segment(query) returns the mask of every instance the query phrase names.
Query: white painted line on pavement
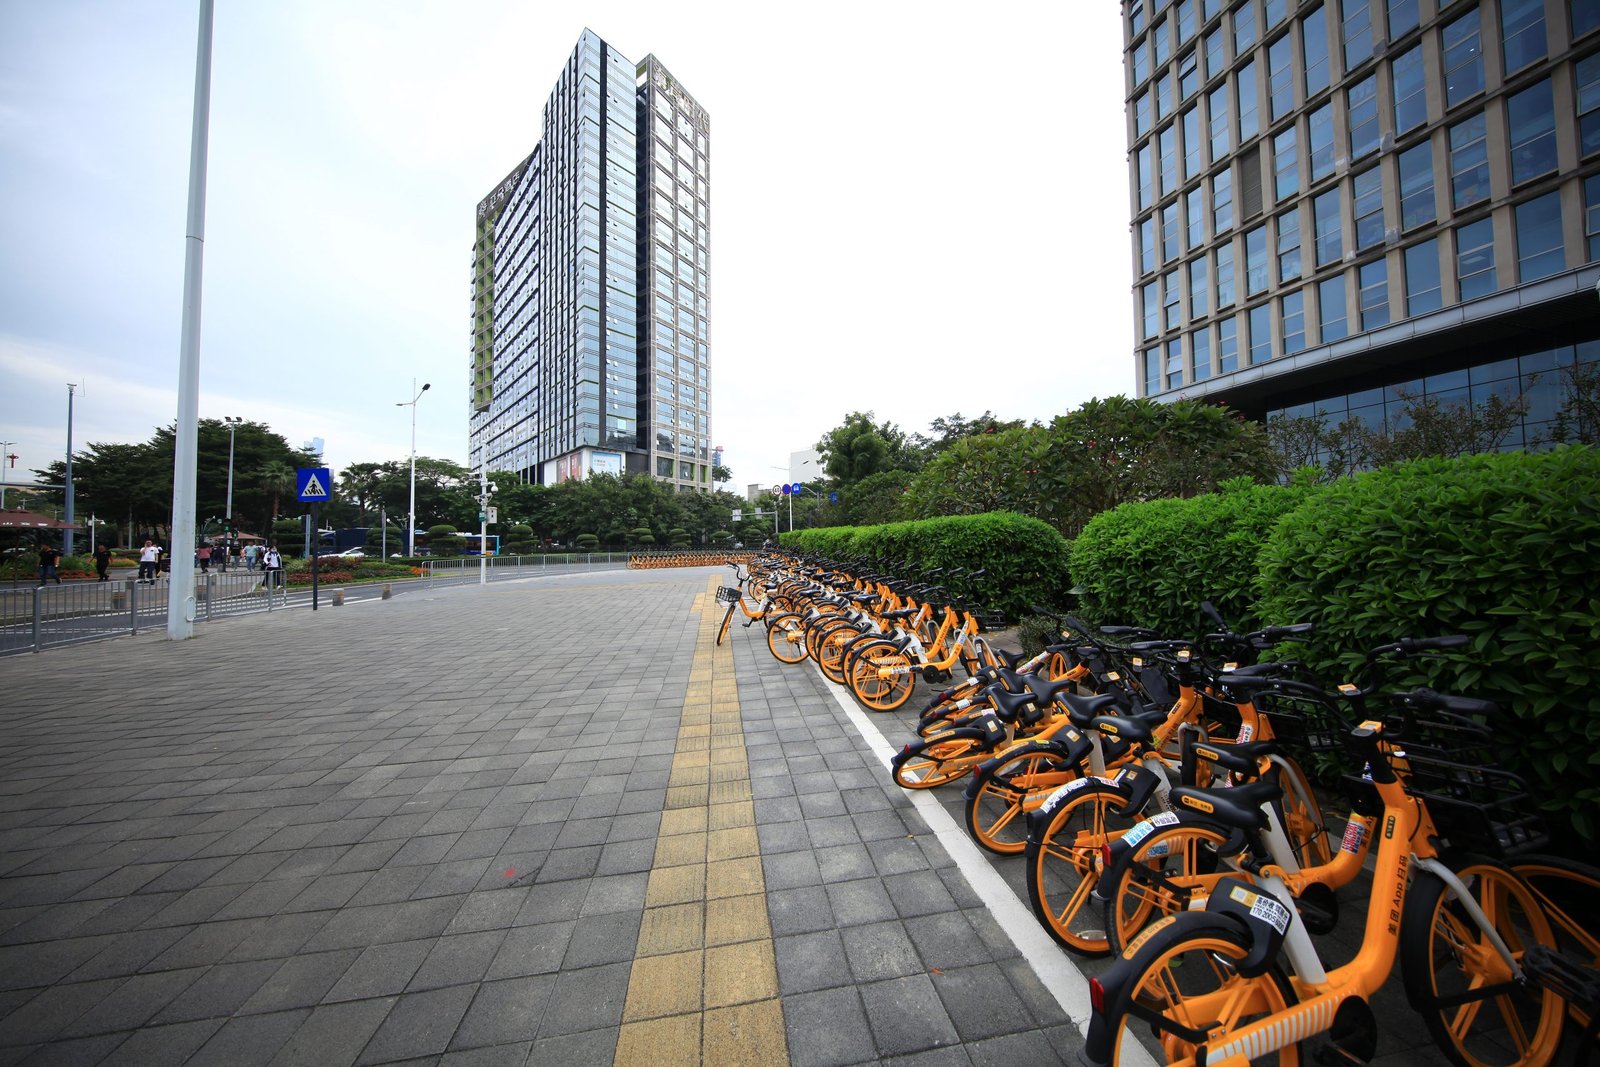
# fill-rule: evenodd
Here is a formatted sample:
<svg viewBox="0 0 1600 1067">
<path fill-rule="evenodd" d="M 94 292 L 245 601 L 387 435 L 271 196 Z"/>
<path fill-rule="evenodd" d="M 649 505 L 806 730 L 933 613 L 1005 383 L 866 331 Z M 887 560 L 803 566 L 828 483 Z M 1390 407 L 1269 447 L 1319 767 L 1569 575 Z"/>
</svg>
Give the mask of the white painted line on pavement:
<svg viewBox="0 0 1600 1067">
<path fill-rule="evenodd" d="M 929 790 L 905 790 L 912 802 L 1002 929 L 1082 1035 L 1087 1033 L 1091 1011 L 1086 977 L 1041 926 L 1033 914 L 995 870 L 983 852 Z M 820 672 L 814 661 L 807 660 L 872 751 L 887 769 L 896 750 L 871 722 L 863 710 Z M 1129 1042 L 1118 1062 L 1125 1067 L 1156 1067 L 1156 1062 L 1142 1046 Z"/>
</svg>

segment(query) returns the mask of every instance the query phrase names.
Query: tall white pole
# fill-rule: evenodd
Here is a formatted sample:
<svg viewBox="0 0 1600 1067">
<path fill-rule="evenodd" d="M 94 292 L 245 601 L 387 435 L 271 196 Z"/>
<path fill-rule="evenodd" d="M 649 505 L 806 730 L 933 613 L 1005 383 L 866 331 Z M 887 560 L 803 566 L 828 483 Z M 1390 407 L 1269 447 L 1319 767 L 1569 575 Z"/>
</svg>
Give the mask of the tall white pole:
<svg viewBox="0 0 1600 1067">
<path fill-rule="evenodd" d="M 9 447 L 18 442 L 10 441 L 0 441 L 0 511 L 5 508 L 5 486 L 6 470 L 10 463 Z"/>
<path fill-rule="evenodd" d="M 488 501 L 490 496 L 487 478 L 487 464 L 486 459 L 480 469 L 480 538 L 479 547 L 480 569 L 480 585 L 487 585 L 487 513 Z"/>
<path fill-rule="evenodd" d="M 416 407 L 421 395 L 430 388 L 431 383 L 424 383 L 418 391 L 413 377 L 413 401 L 396 403 L 396 406 L 412 406 L 412 412 L 410 470 L 410 495 L 408 511 L 408 524 L 406 536 L 406 553 L 409 558 L 414 556 L 415 505 Z"/>
<path fill-rule="evenodd" d="M 186 244 L 183 311 L 176 431 L 172 523 L 172 563 L 167 610 L 167 634 L 172 640 L 192 638 L 195 585 L 195 569 L 192 562 L 195 545 L 195 510 L 197 467 L 199 362 L 210 81 L 214 0 L 201 0 L 198 36 Z"/>
<path fill-rule="evenodd" d="M 67 429 L 67 444 L 64 485 L 65 493 L 65 507 L 64 520 L 68 526 L 63 532 L 63 555 L 69 557 L 73 554 L 74 542 L 74 486 L 72 472 L 72 445 L 73 403 L 76 385 L 68 382 L 69 396 L 69 403 Z"/>
</svg>

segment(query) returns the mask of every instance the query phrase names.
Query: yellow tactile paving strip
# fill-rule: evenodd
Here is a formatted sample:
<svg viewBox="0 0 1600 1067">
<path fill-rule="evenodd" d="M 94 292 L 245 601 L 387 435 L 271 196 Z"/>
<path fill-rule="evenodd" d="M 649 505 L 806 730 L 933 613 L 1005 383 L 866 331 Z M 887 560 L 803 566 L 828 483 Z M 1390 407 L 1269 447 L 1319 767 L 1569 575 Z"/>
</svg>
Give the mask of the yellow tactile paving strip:
<svg viewBox="0 0 1600 1067">
<path fill-rule="evenodd" d="M 620 1067 L 662 1067 L 680 1064 L 787 1066 L 788 1057 L 734 669 L 731 646 L 714 644 L 723 609 L 714 599 L 715 578 L 696 602 L 700 626 L 676 747 L 614 1063 Z"/>
</svg>

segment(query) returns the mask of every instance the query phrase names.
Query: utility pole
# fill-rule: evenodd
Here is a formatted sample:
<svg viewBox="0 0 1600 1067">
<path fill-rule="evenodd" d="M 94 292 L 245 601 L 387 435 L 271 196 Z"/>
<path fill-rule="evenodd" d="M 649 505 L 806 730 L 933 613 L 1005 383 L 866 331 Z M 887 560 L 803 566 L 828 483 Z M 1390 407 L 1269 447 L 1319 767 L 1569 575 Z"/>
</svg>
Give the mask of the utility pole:
<svg viewBox="0 0 1600 1067">
<path fill-rule="evenodd" d="M 68 524 L 63 533 L 63 556 L 70 557 L 73 553 L 74 541 L 72 524 L 74 520 L 74 493 L 72 469 L 72 444 L 73 402 L 77 385 L 68 382 L 69 398 L 65 476 L 65 510 L 64 521 Z"/>
<path fill-rule="evenodd" d="M 5 485 L 6 469 L 16 458 L 8 452 L 10 446 L 18 442 L 12 441 L 0 441 L 0 510 L 4 510 L 5 504 Z"/>
</svg>

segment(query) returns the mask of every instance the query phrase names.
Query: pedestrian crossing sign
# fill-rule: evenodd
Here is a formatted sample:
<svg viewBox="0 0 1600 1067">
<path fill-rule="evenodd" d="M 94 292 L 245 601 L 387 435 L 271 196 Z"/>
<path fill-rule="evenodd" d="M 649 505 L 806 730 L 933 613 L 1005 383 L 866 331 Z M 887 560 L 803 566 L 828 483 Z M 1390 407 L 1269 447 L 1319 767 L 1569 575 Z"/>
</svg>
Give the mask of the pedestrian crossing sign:
<svg viewBox="0 0 1600 1067">
<path fill-rule="evenodd" d="M 329 468 L 297 468 L 297 496 L 301 502 L 326 502 L 330 497 L 331 478 Z"/>
</svg>

